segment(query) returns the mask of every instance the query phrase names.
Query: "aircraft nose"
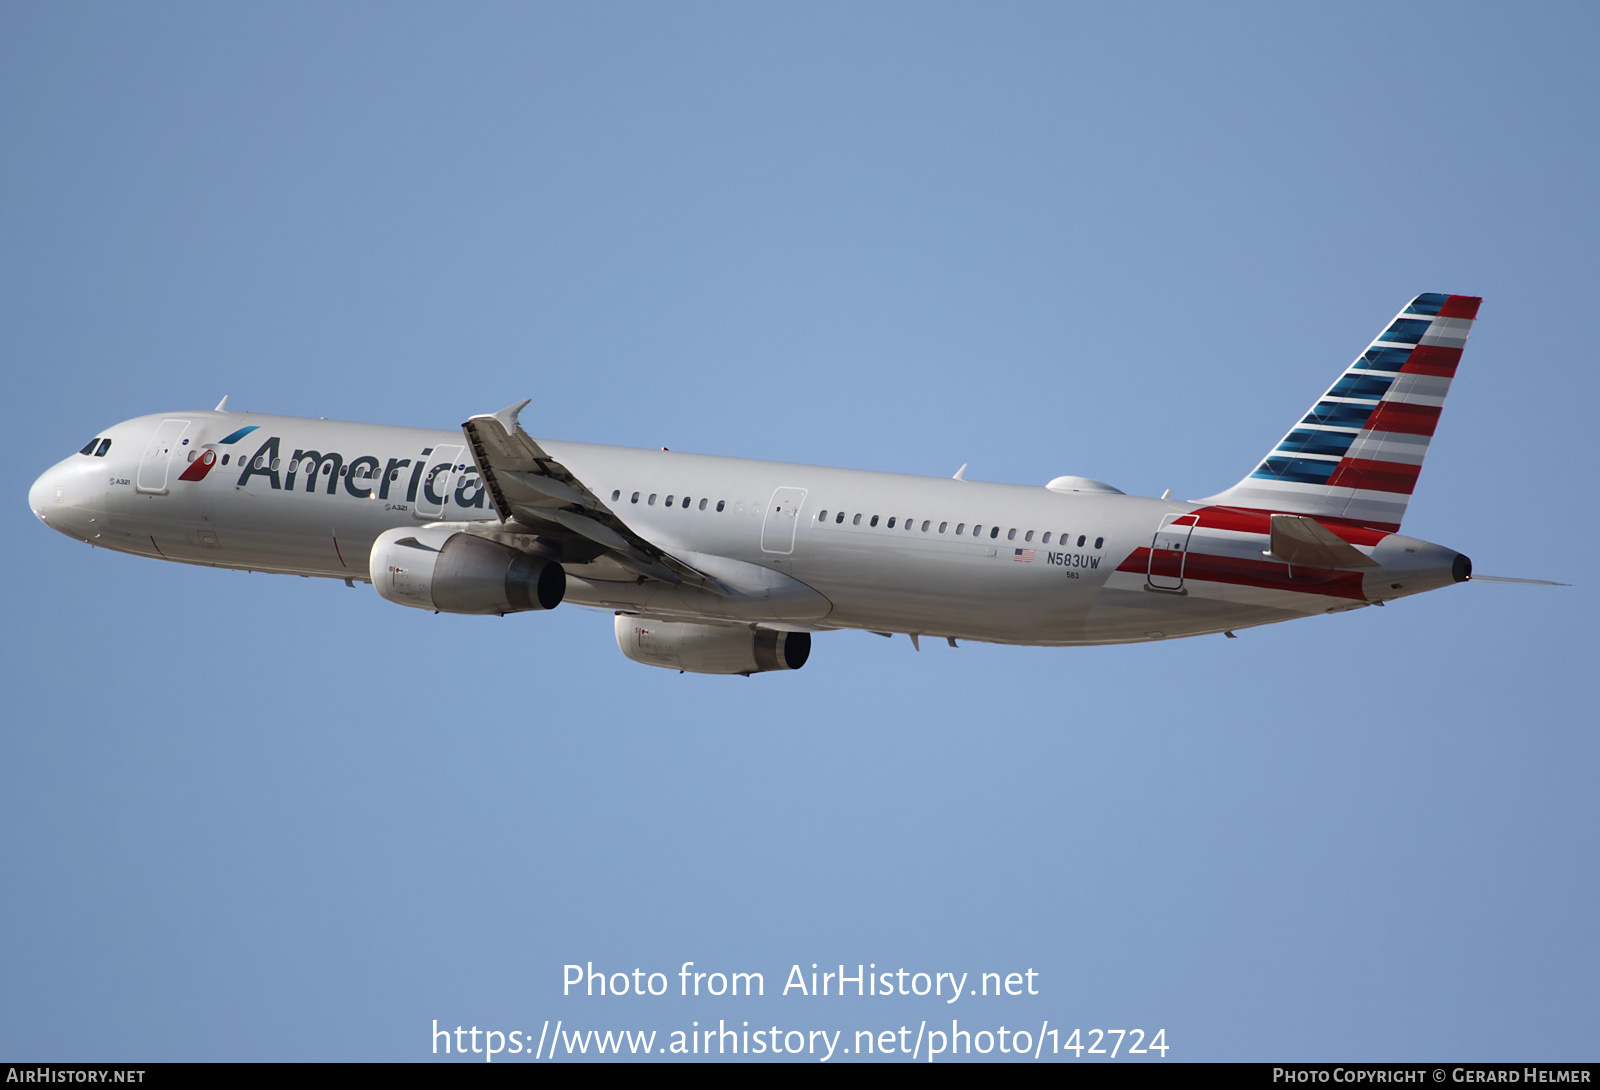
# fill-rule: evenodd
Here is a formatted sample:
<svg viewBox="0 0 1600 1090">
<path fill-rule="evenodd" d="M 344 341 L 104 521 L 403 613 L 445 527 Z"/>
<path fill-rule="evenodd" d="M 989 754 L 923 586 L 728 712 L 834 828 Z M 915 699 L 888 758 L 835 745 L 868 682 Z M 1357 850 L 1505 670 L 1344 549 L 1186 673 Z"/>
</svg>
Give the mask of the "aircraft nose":
<svg viewBox="0 0 1600 1090">
<path fill-rule="evenodd" d="M 29 507 L 37 517 L 48 524 L 50 511 L 54 507 L 58 507 L 66 502 L 64 473 L 59 465 L 40 475 L 30 488 L 28 497 Z"/>
<path fill-rule="evenodd" d="M 79 465 L 71 459 L 54 465 L 38 477 L 29 490 L 29 507 L 38 518 L 51 528 L 75 537 L 81 537 L 81 524 L 95 506 L 94 483 L 100 479 L 97 466 Z"/>
</svg>

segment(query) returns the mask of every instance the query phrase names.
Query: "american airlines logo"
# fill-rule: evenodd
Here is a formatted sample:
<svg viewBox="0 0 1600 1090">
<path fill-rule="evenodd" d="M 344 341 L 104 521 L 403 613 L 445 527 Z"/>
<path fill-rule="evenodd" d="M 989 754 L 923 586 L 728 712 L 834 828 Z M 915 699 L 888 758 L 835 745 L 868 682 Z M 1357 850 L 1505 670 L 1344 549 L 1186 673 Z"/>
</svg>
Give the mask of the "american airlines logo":
<svg viewBox="0 0 1600 1090">
<path fill-rule="evenodd" d="M 201 451 L 195 461 L 191 463 L 180 477 L 180 481 L 194 482 L 203 480 L 219 460 L 216 450 L 206 449 Z"/>
<path fill-rule="evenodd" d="M 303 481 L 303 492 L 314 493 L 322 484 L 327 495 L 333 496 L 341 486 L 348 495 L 361 499 L 399 500 L 402 479 L 405 504 L 416 503 L 419 492 L 433 505 L 442 505 L 450 498 L 458 507 L 485 508 L 485 488 L 474 466 L 447 461 L 429 465 L 428 458 L 435 448 L 424 447 L 415 458 L 389 458 L 385 461 L 373 455 L 363 455 L 350 459 L 338 452 L 296 449 L 285 463 L 280 453 L 281 437 L 269 437 L 244 465 L 236 484 L 246 488 L 254 477 L 264 478 L 272 490 L 292 491 Z M 450 496 L 451 475 L 461 474 Z M 443 484 L 444 495 L 437 490 Z"/>
<path fill-rule="evenodd" d="M 179 478 L 180 481 L 195 482 L 204 480 L 214 466 L 220 461 L 215 449 L 203 449 Z M 252 425 L 239 428 L 218 442 L 218 446 L 232 445 L 250 433 L 258 430 L 258 426 Z"/>
</svg>

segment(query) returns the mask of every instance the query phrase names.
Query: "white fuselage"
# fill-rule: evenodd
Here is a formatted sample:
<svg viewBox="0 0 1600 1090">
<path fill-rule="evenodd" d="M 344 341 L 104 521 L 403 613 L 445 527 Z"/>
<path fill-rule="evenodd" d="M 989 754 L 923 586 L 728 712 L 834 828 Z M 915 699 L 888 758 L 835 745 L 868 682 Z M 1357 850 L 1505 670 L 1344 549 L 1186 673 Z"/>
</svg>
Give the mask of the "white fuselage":
<svg viewBox="0 0 1600 1090">
<path fill-rule="evenodd" d="M 821 596 L 734 608 L 706 591 L 642 579 L 604 557 L 560 557 L 568 577 L 567 600 L 582 605 L 682 619 L 733 620 L 799 629 L 853 628 L 1028 645 L 1106 644 L 1217 632 L 1350 608 L 1448 584 L 1454 552 L 1392 533 L 1361 549 L 1381 566 L 1346 576 L 1335 594 L 1327 581 L 1295 585 L 1295 573 L 1256 580 L 1184 578 L 1181 555 L 1174 579 L 1149 576 L 1151 539 L 1165 523 L 1205 506 L 1102 492 L 1082 492 L 540 440 L 541 444 L 640 536 L 672 554 L 731 560 L 781 573 Z M 29 504 L 50 527 L 102 548 L 214 567 L 369 581 L 368 556 L 378 535 L 397 527 L 473 522 L 490 534 L 499 523 L 459 432 L 214 411 L 161 414 L 129 420 L 100 434 L 113 442 L 104 455 L 74 454 L 39 478 Z M 1262 534 L 1199 526 L 1186 546 L 1227 568 L 1264 566 Z M 538 547 L 534 535 L 508 534 L 509 544 Z M 181 479 L 209 457 L 209 469 L 197 479 Z"/>
</svg>

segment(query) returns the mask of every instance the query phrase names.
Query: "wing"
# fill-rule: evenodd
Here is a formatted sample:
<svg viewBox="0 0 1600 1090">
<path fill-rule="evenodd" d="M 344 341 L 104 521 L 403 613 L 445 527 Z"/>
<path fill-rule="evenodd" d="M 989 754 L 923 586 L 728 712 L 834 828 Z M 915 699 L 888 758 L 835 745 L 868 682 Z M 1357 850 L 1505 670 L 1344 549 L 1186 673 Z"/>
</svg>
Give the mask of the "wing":
<svg viewBox="0 0 1600 1090">
<path fill-rule="evenodd" d="M 581 480 L 551 456 L 519 426 L 518 415 L 531 398 L 491 415 L 472 416 L 462 428 L 495 509 L 502 521 L 521 524 L 536 533 L 548 533 L 553 529 L 577 535 L 600 547 L 609 557 L 636 574 L 671 584 L 687 583 L 724 595 L 731 593 L 720 581 L 642 538 L 615 514 Z"/>
</svg>

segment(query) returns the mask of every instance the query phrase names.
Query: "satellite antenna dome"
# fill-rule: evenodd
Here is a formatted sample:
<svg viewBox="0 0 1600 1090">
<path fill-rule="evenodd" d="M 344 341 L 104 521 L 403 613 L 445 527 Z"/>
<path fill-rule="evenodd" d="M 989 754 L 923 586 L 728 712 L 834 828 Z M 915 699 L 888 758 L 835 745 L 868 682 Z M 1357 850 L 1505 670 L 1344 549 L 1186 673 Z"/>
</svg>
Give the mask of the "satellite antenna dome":
<svg viewBox="0 0 1600 1090">
<path fill-rule="evenodd" d="M 1064 475 L 1056 478 L 1047 483 L 1045 487 L 1049 490 L 1060 493 L 1094 493 L 1124 495 L 1122 491 L 1104 482 L 1080 476 Z"/>
</svg>

